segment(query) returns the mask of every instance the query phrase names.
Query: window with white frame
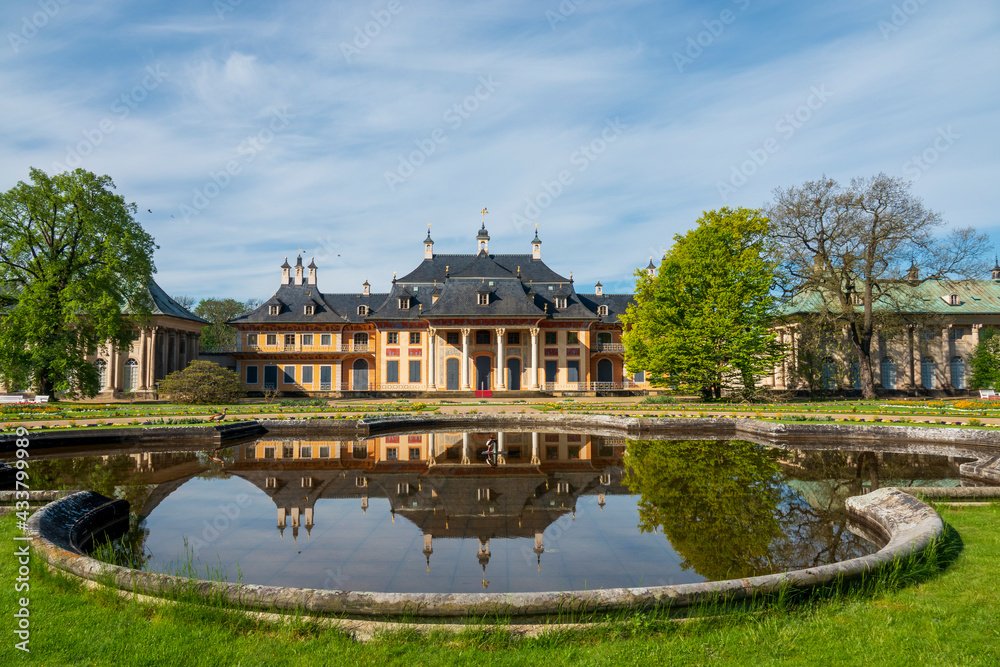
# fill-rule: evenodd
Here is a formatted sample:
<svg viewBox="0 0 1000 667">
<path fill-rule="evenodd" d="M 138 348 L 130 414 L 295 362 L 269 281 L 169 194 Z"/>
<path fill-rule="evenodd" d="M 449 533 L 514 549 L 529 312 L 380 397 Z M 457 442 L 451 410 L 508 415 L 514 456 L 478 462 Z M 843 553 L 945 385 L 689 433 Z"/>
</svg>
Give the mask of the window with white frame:
<svg viewBox="0 0 1000 667">
<path fill-rule="evenodd" d="M 409 337 L 409 345 L 419 345 L 421 342 L 421 332 L 410 332 Z"/>
<path fill-rule="evenodd" d="M 388 332 L 387 335 L 387 344 L 391 345 L 395 345 L 399 344 L 399 336 L 398 332 Z"/>
<path fill-rule="evenodd" d="M 960 305 L 960 299 L 958 293 L 953 293 L 949 295 L 949 305 Z"/>
<path fill-rule="evenodd" d="M 269 308 L 269 315 L 278 315 L 280 311 L 280 306 L 278 305 L 270 305 Z"/>
<path fill-rule="evenodd" d="M 304 306 L 304 314 L 307 315 L 314 315 L 315 313 L 315 306 L 312 304 L 308 304 Z"/>
<path fill-rule="evenodd" d="M 313 334 L 302 334 L 302 342 L 301 340 L 303 346 L 312 346 L 314 343 L 314 338 Z"/>
<path fill-rule="evenodd" d="M 258 346 L 258 334 L 254 333 L 248 333 L 246 337 L 247 345 L 250 346 Z"/>
<path fill-rule="evenodd" d="M 320 341 L 321 346 L 330 346 L 332 343 L 332 334 L 321 334 Z"/>
<path fill-rule="evenodd" d="M 273 346 L 277 344 L 277 334 L 266 334 L 266 345 Z"/>
<path fill-rule="evenodd" d="M 367 315 L 368 311 L 368 307 L 365 305 L 359 305 L 357 311 L 358 315 L 364 316 Z"/>
<path fill-rule="evenodd" d="M 483 306 L 489 305 L 489 293 L 478 293 L 478 305 Z"/>
<path fill-rule="evenodd" d="M 398 306 L 400 310 L 406 310 L 410 308 L 410 301 L 409 297 L 399 297 L 398 302 Z"/>
<path fill-rule="evenodd" d="M 555 299 L 555 304 L 556 308 L 561 309 L 565 309 L 567 306 L 567 301 L 566 297 L 557 296 Z"/>
<path fill-rule="evenodd" d="M 606 305 L 600 305 L 598 308 L 598 315 L 601 316 L 607 316 L 608 314 L 608 306 Z"/>
</svg>

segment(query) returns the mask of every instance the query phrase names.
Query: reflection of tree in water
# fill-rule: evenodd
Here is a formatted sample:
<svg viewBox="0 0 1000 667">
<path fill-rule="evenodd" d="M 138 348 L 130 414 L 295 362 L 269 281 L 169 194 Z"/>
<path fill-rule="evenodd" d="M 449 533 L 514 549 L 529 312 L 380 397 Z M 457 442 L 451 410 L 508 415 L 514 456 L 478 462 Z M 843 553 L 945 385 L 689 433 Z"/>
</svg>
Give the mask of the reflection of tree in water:
<svg viewBox="0 0 1000 667">
<path fill-rule="evenodd" d="M 804 567 L 841 560 L 873 551 L 873 547 L 844 528 L 843 500 L 847 495 L 840 489 L 808 489 L 809 500 L 793 485 L 787 485 L 778 460 L 783 451 L 741 441 L 630 441 L 626 459 L 629 469 L 625 482 L 633 493 L 639 494 L 639 527 L 644 533 L 661 529 L 683 560 L 681 564 L 710 579 L 735 578 Z"/>
</svg>

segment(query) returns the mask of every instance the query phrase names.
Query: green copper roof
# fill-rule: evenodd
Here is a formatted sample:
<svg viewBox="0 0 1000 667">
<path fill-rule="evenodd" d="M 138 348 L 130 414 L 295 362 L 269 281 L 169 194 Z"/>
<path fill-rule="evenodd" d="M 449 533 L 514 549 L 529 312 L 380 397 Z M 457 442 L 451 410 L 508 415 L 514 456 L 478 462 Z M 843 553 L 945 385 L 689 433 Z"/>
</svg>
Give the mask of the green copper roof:
<svg viewBox="0 0 1000 667">
<path fill-rule="evenodd" d="M 890 309 L 906 313 L 951 315 L 1000 314 L 1000 280 L 964 280 L 960 281 L 942 280 L 930 280 L 915 284 L 904 283 L 892 283 L 891 298 L 876 298 L 874 306 L 876 310 Z M 790 315 L 823 311 L 824 295 L 817 291 L 797 295 L 781 307 L 782 315 Z M 862 306 L 857 304 L 856 309 L 861 310 Z M 836 303 L 831 297 L 829 303 Z M 958 298 L 953 302 L 952 295 Z"/>
</svg>

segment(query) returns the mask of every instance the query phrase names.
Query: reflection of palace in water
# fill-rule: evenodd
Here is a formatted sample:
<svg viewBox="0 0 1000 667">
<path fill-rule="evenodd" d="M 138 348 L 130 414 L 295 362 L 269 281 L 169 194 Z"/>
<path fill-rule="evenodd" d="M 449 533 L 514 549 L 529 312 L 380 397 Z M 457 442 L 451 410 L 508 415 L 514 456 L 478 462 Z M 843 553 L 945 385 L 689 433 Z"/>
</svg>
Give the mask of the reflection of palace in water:
<svg viewBox="0 0 1000 667">
<path fill-rule="evenodd" d="M 373 499 L 387 499 L 393 518 L 404 516 L 421 530 L 429 567 L 434 538 L 479 538 L 478 558 L 484 567 L 490 558 L 490 539 L 515 538 L 533 539 L 539 563 L 544 550 L 543 531 L 562 516 L 575 514 L 577 499 L 585 495 L 597 496 L 599 506 L 603 508 L 606 494 L 629 494 L 621 485 L 625 440 L 577 433 L 434 433 L 391 435 L 359 441 L 286 439 L 264 440 L 236 447 L 235 460 L 226 471 L 249 481 L 266 493 L 277 506 L 277 530 L 281 536 L 288 527 L 296 539 L 300 529 L 313 530 L 317 499 L 357 499 L 359 512 L 365 512 Z M 489 462 L 484 454 L 489 438 L 497 439 L 499 455 Z"/>
</svg>

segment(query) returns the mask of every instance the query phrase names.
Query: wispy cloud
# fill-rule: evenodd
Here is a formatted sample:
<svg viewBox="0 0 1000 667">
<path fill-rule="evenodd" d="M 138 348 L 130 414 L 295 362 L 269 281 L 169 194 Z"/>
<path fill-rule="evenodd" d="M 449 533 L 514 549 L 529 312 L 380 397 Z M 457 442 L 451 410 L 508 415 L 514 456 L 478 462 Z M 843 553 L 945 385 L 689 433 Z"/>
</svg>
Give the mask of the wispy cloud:
<svg viewBox="0 0 1000 667">
<path fill-rule="evenodd" d="M 610 289 L 630 289 L 633 271 L 691 225 L 702 211 L 725 205 L 760 206 L 775 187 L 797 184 L 825 173 L 844 179 L 884 171 L 905 176 L 906 162 L 932 144 L 939 128 L 951 127 L 962 137 L 920 174 L 914 190 L 953 224 L 978 226 L 1000 236 L 989 194 L 1000 157 L 994 114 L 1000 100 L 1000 8 L 986 0 L 958 4 L 925 3 L 886 37 L 879 21 L 892 21 L 892 1 L 792 5 L 766 0 L 715 3 L 588 0 L 554 20 L 564 2 L 421 2 L 301 3 L 266 6 L 235 2 L 221 18 L 210 3 L 187 0 L 162 8 L 110 0 L 98 3 L 69 3 L 18 52 L 0 49 L 0 147 L 0 188 L 9 188 L 33 166 L 51 169 L 108 117 L 116 126 L 81 160 L 84 168 L 111 175 L 161 247 L 156 258 L 165 290 L 196 295 L 267 296 L 276 288 L 277 267 L 286 253 L 322 251 L 321 286 L 328 290 L 355 290 L 366 278 L 385 289 L 393 271 L 407 271 L 422 258 L 421 239 L 429 221 L 440 252 L 472 252 L 481 207 L 489 207 L 488 226 L 499 252 L 527 252 L 533 229 L 515 221 L 562 170 L 573 178 L 538 215 L 545 259 L 586 286 L 600 279 Z M 718 185 L 773 137 L 779 145 L 723 203 Z M 183 208 L 235 160 L 239 169 L 197 215 L 184 219 Z M 112 106 L 135 89 L 151 65 L 167 74 L 121 119 Z M 808 102 L 812 89 L 823 86 L 833 94 L 789 135 L 778 123 Z M 13 33 L 38 5 L 20 0 L 0 8 L 0 26 Z M 573 161 L 615 119 L 627 128 L 594 159 Z M 673 55 L 703 31 L 715 32 L 698 57 L 679 71 Z M 405 181 L 390 188 L 385 175 L 433 141 Z M 263 135 L 276 109 L 292 116 L 285 128 Z M 484 77 L 499 84 L 486 96 L 475 96 Z M 734 18 L 718 28 L 726 9 Z M 244 150 L 257 137 L 260 150 Z"/>
</svg>

